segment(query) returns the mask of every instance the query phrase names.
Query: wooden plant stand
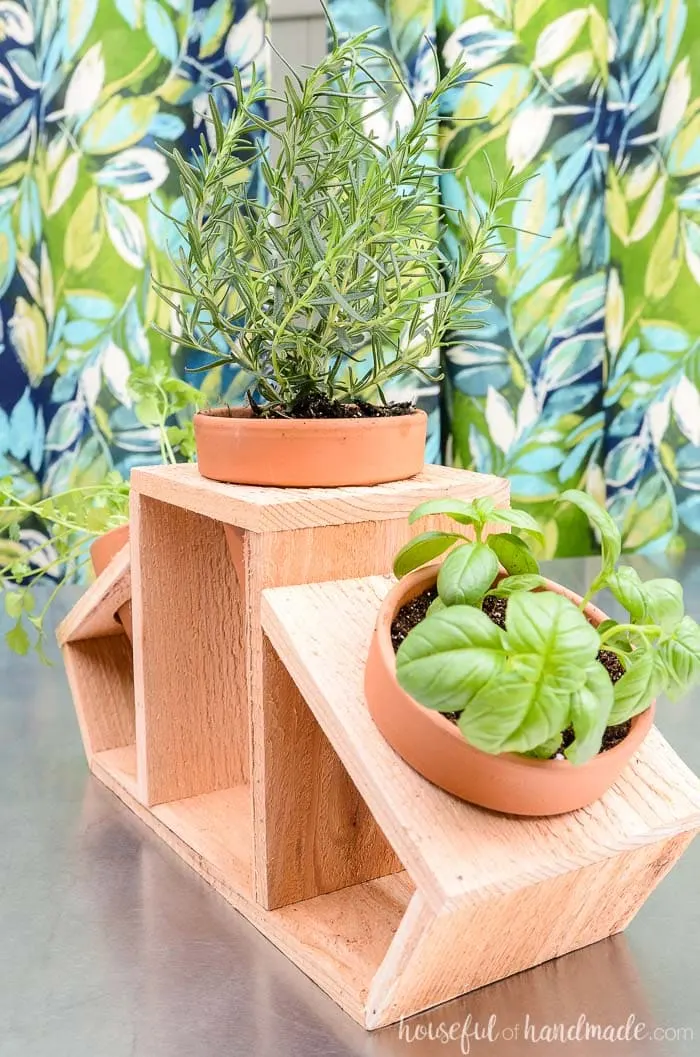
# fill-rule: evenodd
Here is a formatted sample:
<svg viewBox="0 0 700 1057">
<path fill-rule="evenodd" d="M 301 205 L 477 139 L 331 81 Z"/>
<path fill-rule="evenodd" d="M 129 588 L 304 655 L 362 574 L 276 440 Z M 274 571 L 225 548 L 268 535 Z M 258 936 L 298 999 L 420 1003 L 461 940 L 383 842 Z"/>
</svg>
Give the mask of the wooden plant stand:
<svg viewBox="0 0 700 1057">
<path fill-rule="evenodd" d="M 58 631 L 91 772 L 357 1021 L 373 1029 L 622 930 L 700 828 L 700 784 L 655 730 L 616 786 L 601 801 L 582 811 L 552 819 L 518 820 L 469 806 L 426 782 L 394 753 L 371 722 L 362 694 L 363 666 L 377 610 L 391 582 L 385 573 L 397 548 L 413 533 L 405 516 L 420 500 L 448 494 L 468 499 L 485 494 L 508 506 L 506 481 L 435 466 L 413 480 L 371 488 L 284 490 L 222 485 L 202 479 L 194 465 L 135 470 L 132 475 L 131 542 L 80 600 Z M 134 653 L 113 613 L 131 596 L 133 605 Z"/>
</svg>

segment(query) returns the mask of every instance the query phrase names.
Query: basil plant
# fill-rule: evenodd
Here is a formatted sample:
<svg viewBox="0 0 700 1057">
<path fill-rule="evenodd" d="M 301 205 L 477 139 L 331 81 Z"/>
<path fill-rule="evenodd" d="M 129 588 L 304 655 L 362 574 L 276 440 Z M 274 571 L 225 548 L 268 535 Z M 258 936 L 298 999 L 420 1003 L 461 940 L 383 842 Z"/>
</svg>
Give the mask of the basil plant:
<svg viewBox="0 0 700 1057">
<path fill-rule="evenodd" d="M 669 578 L 642 581 L 633 567 L 619 564 L 622 538 L 611 516 L 584 492 L 569 490 L 558 501 L 572 503 L 586 515 L 601 541 L 601 568 L 579 605 L 547 589 L 529 541 L 543 539 L 540 527 L 526 511 L 498 509 L 488 497 L 468 502 L 447 498 L 422 503 L 408 517 L 411 523 L 426 515 L 445 514 L 455 523 L 455 531 L 428 531 L 410 540 L 395 557 L 394 572 L 398 578 L 449 550 L 437 575 L 437 595 L 424 619 L 407 634 L 396 655 L 398 682 L 411 696 L 426 707 L 455 715 L 464 739 L 480 750 L 494 754 L 513 752 L 547 758 L 560 747 L 563 731 L 573 727 L 574 741 L 564 750 L 570 762 L 581 765 L 599 752 L 606 727 L 621 724 L 647 709 L 660 692 L 676 700 L 700 678 L 700 626 L 684 612 L 682 585 Z M 587 604 L 596 593 L 607 587 L 628 613 L 626 621 L 607 620 L 595 629 L 583 613 Z M 487 596 L 508 598 L 505 631 L 481 610 Z M 624 672 L 614 684 L 598 657 L 601 649 L 616 655 Z M 513 532 L 483 535 L 488 522 L 509 525 Z M 459 527 L 471 529 L 472 540 Z"/>
</svg>

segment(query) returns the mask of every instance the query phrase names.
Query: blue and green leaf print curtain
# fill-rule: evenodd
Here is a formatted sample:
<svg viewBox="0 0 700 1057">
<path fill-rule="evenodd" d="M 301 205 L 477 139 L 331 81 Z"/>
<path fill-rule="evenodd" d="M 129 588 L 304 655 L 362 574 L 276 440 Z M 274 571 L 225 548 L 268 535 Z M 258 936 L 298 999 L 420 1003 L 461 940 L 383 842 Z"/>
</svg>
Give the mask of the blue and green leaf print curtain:
<svg viewBox="0 0 700 1057">
<path fill-rule="evenodd" d="M 442 180 L 443 201 L 462 204 L 467 187 L 478 198 L 486 189 L 487 171 L 480 159 L 485 149 L 499 173 L 511 166 L 528 179 L 522 200 L 511 209 L 514 249 L 493 284 L 494 304 L 476 341 L 459 343 L 447 353 L 443 425 L 444 457 L 456 464 L 509 476 L 515 503 L 528 504 L 546 522 L 548 554 L 586 553 L 592 541 L 575 511 L 555 508 L 554 499 L 565 487 L 584 487 L 606 503 L 622 525 L 626 548 L 646 552 L 700 545 L 700 5 L 694 0 L 429 0 L 334 0 L 330 9 L 344 34 L 378 24 L 381 42 L 402 64 L 410 81 L 420 67 L 424 35 L 435 40 L 445 68 L 461 53 L 471 64 L 471 79 L 451 102 L 450 113 L 463 120 L 442 130 L 443 163 L 457 170 Z M 447 244 L 454 235 L 445 224 Z"/>
<path fill-rule="evenodd" d="M 207 133 L 207 93 L 238 67 L 244 80 L 265 67 L 265 0 L 29 0 L 0 0 L 0 476 L 11 475 L 19 493 L 31 497 L 99 479 L 113 466 L 126 473 L 132 464 L 158 457 L 157 439 L 139 424 L 131 408 L 125 382 L 133 365 L 171 357 L 170 345 L 150 328 L 153 321 L 168 325 L 168 310 L 151 291 L 152 274 L 167 282 L 170 268 L 167 249 L 176 249 L 174 228 L 161 214 L 184 212 L 173 165 L 161 148 L 188 151 Z M 215 94 L 225 117 L 236 103 L 229 88 L 218 87 Z M 227 384 L 219 376 L 208 384 Z"/>
</svg>

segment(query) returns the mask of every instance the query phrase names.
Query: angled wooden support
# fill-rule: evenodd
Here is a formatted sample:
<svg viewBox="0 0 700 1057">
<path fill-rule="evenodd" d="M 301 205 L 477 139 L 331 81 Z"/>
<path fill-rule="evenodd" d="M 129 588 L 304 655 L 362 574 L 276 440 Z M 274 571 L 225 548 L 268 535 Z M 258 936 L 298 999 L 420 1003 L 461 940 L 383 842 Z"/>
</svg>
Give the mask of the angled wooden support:
<svg viewBox="0 0 700 1057">
<path fill-rule="evenodd" d="M 130 790 L 135 790 L 136 771 L 135 716 L 132 648 L 121 624 L 115 618 L 116 612 L 131 596 L 130 555 L 128 546 L 123 548 L 101 575 L 88 589 L 57 629 L 57 638 L 62 651 L 86 755 L 90 767 L 97 773 L 106 767 L 112 769 Z"/>
</svg>

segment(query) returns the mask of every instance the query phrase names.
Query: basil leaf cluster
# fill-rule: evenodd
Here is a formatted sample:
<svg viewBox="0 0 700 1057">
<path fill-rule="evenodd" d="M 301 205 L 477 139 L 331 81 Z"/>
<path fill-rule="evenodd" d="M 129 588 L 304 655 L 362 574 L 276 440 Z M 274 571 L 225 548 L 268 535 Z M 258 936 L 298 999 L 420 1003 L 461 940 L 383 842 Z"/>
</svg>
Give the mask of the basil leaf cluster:
<svg viewBox="0 0 700 1057">
<path fill-rule="evenodd" d="M 547 590 L 529 541 L 544 538 L 539 524 L 525 511 L 497 509 L 488 497 L 468 502 L 450 498 L 429 501 L 418 506 L 409 517 L 410 524 L 427 515 L 444 515 L 471 532 L 433 531 L 414 536 L 396 555 L 393 572 L 399 577 L 445 553 L 437 578 L 438 595 L 425 618 L 409 633 L 397 652 L 397 680 L 408 693 L 426 707 L 458 715 L 458 727 L 468 742 L 486 753 L 518 752 L 546 758 L 558 749 L 564 729 L 573 728 L 575 738 L 565 751 L 570 762 L 581 765 L 599 752 L 606 727 L 623 723 L 646 709 L 660 692 L 677 699 L 700 679 L 700 626 L 684 612 L 682 586 L 668 577 L 643 582 L 634 568 L 619 564 L 622 538 L 614 521 L 589 495 L 571 489 L 558 500 L 574 504 L 586 515 L 601 544 L 601 566 L 579 606 L 563 596 Z M 585 606 L 595 593 L 607 587 L 630 615 L 626 622 L 607 620 L 596 629 L 585 616 Z M 486 596 L 509 598 L 505 631 L 493 623 L 481 608 Z M 598 659 L 601 648 L 617 655 L 624 672 L 615 685 Z M 508 525 L 515 532 L 486 534 L 496 524 Z"/>
</svg>

